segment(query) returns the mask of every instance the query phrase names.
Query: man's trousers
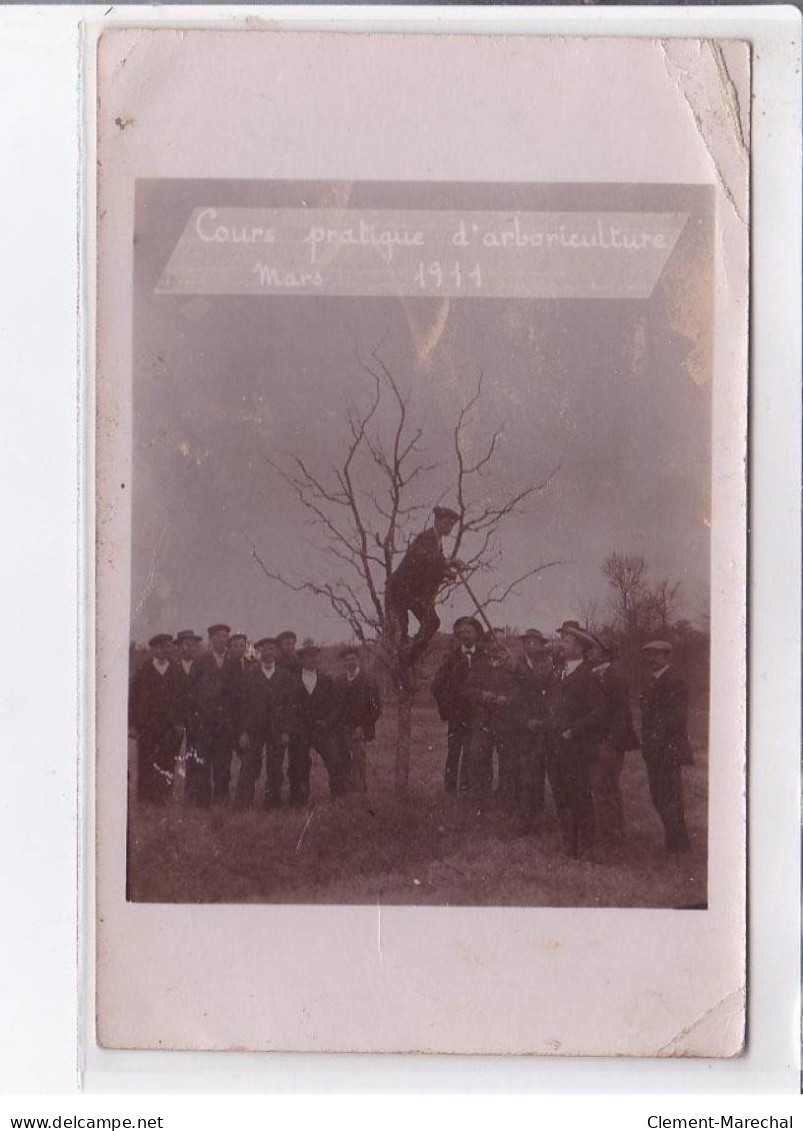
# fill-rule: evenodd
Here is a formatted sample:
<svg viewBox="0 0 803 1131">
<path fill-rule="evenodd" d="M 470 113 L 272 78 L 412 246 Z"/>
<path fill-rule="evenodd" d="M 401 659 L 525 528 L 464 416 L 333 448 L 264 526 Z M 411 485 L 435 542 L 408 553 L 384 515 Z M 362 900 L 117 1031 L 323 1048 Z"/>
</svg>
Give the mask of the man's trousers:
<svg viewBox="0 0 803 1131">
<path fill-rule="evenodd" d="M 324 727 L 313 727 L 299 733 L 293 734 L 290 739 L 288 767 L 288 774 L 290 785 L 290 799 L 292 804 L 304 804 L 310 796 L 311 752 L 316 751 L 323 760 L 329 779 L 330 792 L 333 797 L 343 796 L 347 792 L 348 782 L 348 763 L 345 758 L 342 745 L 338 744 Z"/>
<path fill-rule="evenodd" d="M 671 852 L 687 851 L 690 845 L 685 819 L 681 763 L 677 752 L 670 748 L 658 751 L 644 751 L 644 755 L 651 798 L 664 827 L 666 849 Z"/>
<path fill-rule="evenodd" d="M 447 753 L 444 776 L 445 791 L 452 794 L 459 789 L 466 789 L 469 784 L 469 769 L 471 726 L 469 721 L 449 721 L 447 732 Z"/>
<path fill-rule="evenodd" d="M 597 830 L 602 843 L 614 845 L 622 844 L 624 837 L 624 819 L 622 798 L 619 782 L 623 767 L 625 755 L 623 750 L 616 749 L 612 743 L 606 740 L 600 744 L 598 759 L 594 767 L 592 780 L 593 792 L 596 810 Z"/>
<path fill-rule="evenodd" d="M 156 729 L 145 727 L 137 737 L 137 798 L 141 801 L 147 801 L 163 804 L 171 797 L 175 772 L 175 762 L 181 743 L 181 734 L 172 727 Z"/>
<path fill-rule="evenodd" d="M 186 767 L 186 781 L 187 795 L 190 803 L 207 809 L 211 804 L 221 805 L 228 804 L 233 746 L 233 737 L 230 727 L 222 724 L 214 725 L 198 727 L 195 749 L 188 749 Z"/>
<path fill-rule="evenodd" d="M 263 761 L 266 773 L 264 799 L 266 809 L 280 806 L 284 773 L 284 760 L 285 748 L 277 738 L 260 736 L 252 739 L 248 749 L 238 748 L 240 768 L 235 797 L 235 806 L 239 809 L 252 808 L 255 803 L 256 785 L 262 771 Z"/>
</svg>

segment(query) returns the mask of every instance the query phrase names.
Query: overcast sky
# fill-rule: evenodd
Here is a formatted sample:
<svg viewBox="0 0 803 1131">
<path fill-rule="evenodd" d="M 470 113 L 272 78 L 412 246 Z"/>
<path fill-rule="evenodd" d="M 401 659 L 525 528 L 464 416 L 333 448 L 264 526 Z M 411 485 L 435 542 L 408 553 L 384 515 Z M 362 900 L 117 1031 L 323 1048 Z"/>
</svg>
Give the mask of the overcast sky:
<svg viewBox="0 0 803 1131">
<path fill-rule="evenodd" d="M 692 216 L 650 300 L 457 300 L 302 297 L 194 297 L 154 294 L 154 286 L 194 205 L 297 202 L 303 187 L 249 184 L 151 181 L 138 191 L 134 344 L 133 633 L 135 639 L 224 620 L 256 637 L 288 627 L 326 642 L 349 636 L 327 605 L 268 581 L 250 555 L 251 539 L 264 559 L 295 578 L 332 576 L 316 537 L 264 458 L 297 452 L 322 476 L 342 456 L 347 404 L 364 404 L 371 390 L 355 356 L 381 345 L 381 355 L 410 397 L 411 420 L 424 429 L 423 458 L 438 467 L 420 482 L 415 501 L 449 501 L 453 470 L 450 431 L 457 411 L 483 369 L 487 387 L 470 439 L 479 453 L 495 427 L 504 428 L 497 458 L 481 488 L 493 500 L 560 465 L 548 488 L 502 530 L 503 559 L 496 579 L 505 584 L 540 560 L 563 559 L 568 563 L 541 573 L 490 615 L 495 623 L 552 629 L 587 599 L 608 600 L 601 562 L 613 549 L 644 554 L 653 577 L 682 580 L 683 615 L 699 621 L 709 584 L 711 305 L 709 195 L 705 189 L 587 187 L 434 189 L 372 186 L 353 192 L 349 204 L 481 207 L 518 207 L 679 209 Z M 455 597 L 443 611 L 446 623 L 469 606 Z M 331 188 L 319 187 L 319 201 L 332 201 Z M 377 487 L 376 477 L 362 475 L 366 490 Z"/>
</svg>

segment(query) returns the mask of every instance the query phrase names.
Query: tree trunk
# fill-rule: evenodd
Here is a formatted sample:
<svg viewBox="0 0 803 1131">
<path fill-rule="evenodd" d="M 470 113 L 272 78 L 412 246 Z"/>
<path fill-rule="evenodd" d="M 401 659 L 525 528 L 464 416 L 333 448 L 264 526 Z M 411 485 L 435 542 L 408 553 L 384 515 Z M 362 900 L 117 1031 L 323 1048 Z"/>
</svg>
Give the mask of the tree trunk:
<svg viewBox="0 0 803 1131">
<path fill-rule="evenodd" d="M 399 697 L 397 704 L 397 727 L 395 753 L 395 786 L 398 793 L 406 792 L 409 782 L 412 711 L 412 695 L 404 694 Z"/>
</svg>

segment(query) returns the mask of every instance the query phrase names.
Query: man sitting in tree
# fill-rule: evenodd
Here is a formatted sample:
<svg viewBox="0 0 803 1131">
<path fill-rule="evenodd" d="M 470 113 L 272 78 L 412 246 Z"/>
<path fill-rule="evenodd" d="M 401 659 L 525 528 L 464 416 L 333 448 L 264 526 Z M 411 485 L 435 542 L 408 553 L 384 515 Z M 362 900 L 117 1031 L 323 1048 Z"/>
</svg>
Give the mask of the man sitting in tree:
<svg viewBox="0 0 803 1131">
<path fill-rule="evenodd" d="M 388 580 L 385 597 L 387 614 L 399 641 L 402 671 L 414 666 L 440 627 L 440 621 L 435 608 L 438 592 L 444 582 L 452 580 L 463 563 L 447 560 L 442 547 L 442 539 L 450 534 L 459 519 L 459 515 L 452 509 L 436 506 L 433 512 L 434 524 L 416 536 L 401 561 Z M 409 640 L 409 612 L 418 620 L 419 628 L 411 644 Z"/>
</svg>

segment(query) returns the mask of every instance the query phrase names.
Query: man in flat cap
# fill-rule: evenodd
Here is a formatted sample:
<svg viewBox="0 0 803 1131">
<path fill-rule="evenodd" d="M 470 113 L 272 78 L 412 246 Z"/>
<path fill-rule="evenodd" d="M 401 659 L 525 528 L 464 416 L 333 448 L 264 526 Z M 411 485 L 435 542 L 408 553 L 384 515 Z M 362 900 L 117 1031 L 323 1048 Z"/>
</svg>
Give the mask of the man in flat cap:
<svg viewBox="0 0 803 1131">
<path fill-rule="evenodd" d="M 338 705 L 336 735 L 341 757 L 351 788 L 357 792 L 365 792 L 367 787 L 366 772 L 367 753 L 366 746 L 375 739 L 375 729 L 382 710 L 382 700 L 379 685 L 361 666 L 359 648 L 350 646 L 341 650 L 340 657 L 344 670 L 335 683 Z"/>
<path fill-rule="evenodd" d="M 515 663 L 514 670 L 520 689 L 518 709 L 520 730 L 518 744 L 520 794 L 519 798 L 520 832 L 524 835 L 539 835 L 542 828 L 547 772 L 548 734 L 546 722 L 548 693 L 552 679 L 552 659 L 548 640 L 540 630 L 531 627 L 522 634 L 523 653 Z"/>
<path fill-rule="evenodd" d="M 447 752 L 444 776 L 444 787 L 448 794 L 467 789 L 469 784 L 469 749 L 471 730 L 471 703 L 465 693 L 465 685 L 473 666 L 481 657 L 482 627 L 476 617 L 460 616 L 453 624 L 454 644 L 435 674 L 431 686 L 441 720 L 447 723 Z"/>
<path fill-rule="evenodd" d="M 596 820 L 592 789 L 594 767 L 605 723 L 605 700 L 587 658 L 596 644 L 592 635 L 581 628 L 577 620 L 564 621 L 557 631 L 565 663 L 562 673 L 551 682 L 546 698 L 546 714 L 549 731 L 549 751 L 550 779 L 563 830 L 565 847 L 571 856 L 578 857 L 584 853 L 594 856 L 596 841 Z"/>
<path fill-rule="evenodd" d="M 387 614 L 398 636 L 402 652 L 402 662 L 404 671 L 413 667 L 439 629 L 440 623 L 435 607 L 438 591 L 446 580 L 453 580 L 462 563 L 456 560 L 449 562 L 442 549 L 442 539 L 449 535 L 459 520 L 458 512 L 438 505 L 433 511 L 434 519 L 433 524 L 414 538 L 403 558 L 388 580 L 385 597 Z M 420 626 L 413 641 L 409 642 L 409 613 L 414 615 Z"/>
<path fill-rule="evenodd" d="M 682 774 L 682 766 L 692 764 L 693 760 L 687 729 L 687 686 L 674 669 L 672 644 L 657 639 L 644 646 L 643 653 L 648 671 L 641 697 L 642 735 L 642 751 L 646 766 L 651 798 L 665 829 L 665 847 L 669 853 L 685 852 L 691 848 L 685 820 Z"/>
<path fill-rule="evenodd" d="M 227 624 L 218 623 L 210 626 L 207 631 L 209 646 L 207 652 L 194 663 L 192 695 L 194 714 L 192 730 L 196 748 L 187 755 L 187 795 L 190 802 L 198 807 L 207 808 L 212 804 L 223 805 L 228 803 L 233 739 L 233 727 L 227 690 L 229 676 L 227 650 L 231 629 Z"/>
<path fill-rule="evenodd" d="M 237 748 L 240 761 L 240 769 L 235 796 L 235 808 L 240 809 L 252 808 L 255 800 L 255 788 L 261 772 L 264 755 L 265 775 L 264 807 L 270 810 L 280 807 L 283 783 L 285 752 L 289 745 L 292 728 L 295 693 L 295 677 L 277 662 L 277 643 L 274 637 L 264 637 L 255 644 L 260 659 L 245 675 L 242 693 L 240 714 L 237 724 Z"/>
<path fill-rule="evenodd" d="M 171 659 L 173 640 L 172 635 L 161 633 L 149 639 L 150 656 L 135 675 L 131 688 L 129 703 L 129 726 L 137 741 L 137 800 L 164 804 L 171 795 L 175 772 L 175 761 L 181 744 L 180 690 L 176 668 Z"/>
<path fill-rule="evenodd" d="M 310 797 L 311 751 L 317 752 L 321 758 L 328 774 L 331 797 L 341 797 L 347 792 L 347 770 L 334 737 L 339 705 L 333 678 L 319 669 L 320 650 L 313 642 L 306 642 L 299 651 L 300 670 L 293 678 L 293 704 L 288 757 L 288 775 L 290 787 L 290 804 L 304 805 Z"/>
<path fill-rule="evenodd" d="M 592 783 L 599 837 L 602 844 L 618 846 L 623 843 L 625 830 L 623 802 L 619 783 L 627 751 L 637 749 L 640 743 L 633 726 L 629 685 L 614 664 L 618 657 L 618 649 L 614 641 L 596 637 L 597 645 L 590 650 L 589 660 L 605 699 L 605 723 Z"/>
</svg>

